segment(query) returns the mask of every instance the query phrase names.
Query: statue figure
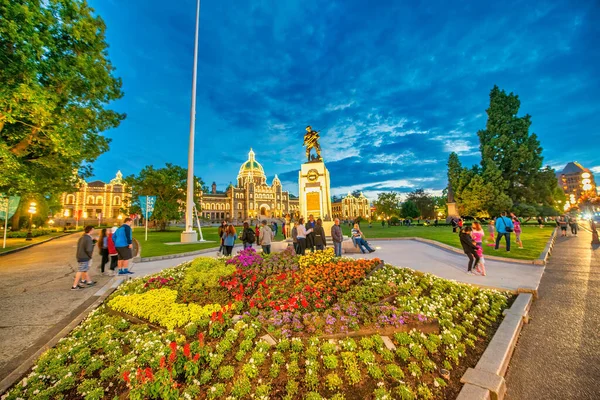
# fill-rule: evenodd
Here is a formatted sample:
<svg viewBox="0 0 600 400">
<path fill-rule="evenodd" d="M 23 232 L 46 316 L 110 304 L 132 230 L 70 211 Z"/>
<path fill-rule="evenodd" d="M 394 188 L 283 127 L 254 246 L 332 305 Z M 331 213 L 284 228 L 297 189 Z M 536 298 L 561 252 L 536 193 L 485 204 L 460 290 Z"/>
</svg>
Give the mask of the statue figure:
<svg viewBox="0 0 600 400">
<path fill-rule="evenodd" d="M 309 162 L 317 160 L 322 161 L 320 144 L 318 143 L 319 137 L 319 131 L 313 131 L 310 125 L 305 128 L 307 132 L 304 137 L 304 141 L 303 145 L 306 146 L 306 155 Z M 310 150 L 314 148 L 317 155 L 311 158 Z"/>
</svg>

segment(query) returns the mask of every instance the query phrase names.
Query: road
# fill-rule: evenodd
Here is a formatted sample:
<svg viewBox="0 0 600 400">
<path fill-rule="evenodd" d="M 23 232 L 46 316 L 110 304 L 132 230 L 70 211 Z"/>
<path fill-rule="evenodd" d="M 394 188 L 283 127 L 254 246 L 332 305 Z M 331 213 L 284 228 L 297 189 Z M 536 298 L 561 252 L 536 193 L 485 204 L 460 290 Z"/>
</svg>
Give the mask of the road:
<svg viewBox="0 0 600 400">
<path fill-rule="evenodd" d="M 75 254 L 77 241 L 81 234 L 73 234 L 38 245 L 25 250 L 0 257 L 0 380 L 13 370 L 23 358 L 34 353 L 44 343 L 72 319 L 72 314 L 86 305 L 97 291 L 97 286 L 79 291 L 70 291 L 77 265 Z M 97 280 L 99 288 L 110 278 L 100 276 L 98 267 L 100 260 L 96 247 L 91 271 L 92 279 Z"/>
<path fill-rule="evenodd" d="M 507 398 L 516 400 L 527 399 L 554 399 L 569 400 L 600 399 L 600 248 L 590 246 L 591 234 L 582 229 L 577 237 L 558 238 L 539 288 L 539 298 L 534 302 L 530 311 L 531 322 L 524 327 L 513 356 L 506 378 L 508 389 Z"/>
</svg>

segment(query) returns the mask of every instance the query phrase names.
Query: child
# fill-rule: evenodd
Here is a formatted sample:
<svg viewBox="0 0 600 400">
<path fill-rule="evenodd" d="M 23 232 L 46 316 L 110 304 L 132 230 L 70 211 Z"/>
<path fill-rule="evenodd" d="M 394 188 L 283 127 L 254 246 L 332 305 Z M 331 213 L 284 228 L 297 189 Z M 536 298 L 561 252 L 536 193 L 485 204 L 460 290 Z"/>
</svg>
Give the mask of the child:
<svg viewBox="0 0 600 400">
<path fill-rule="evenodd" d="M 480 259 L 477 253 L 477 247 L 476 243 L 472 240 L 471 234 L 472 230 L 470 226 L 466 226 L 461 230 L 459 234 L 460 242 L 463 248 L 464 252 L 467 256 L 469 260 L 467 274 L 473 274 L 472 267 L 473 269 L 474 261 L 476 266 L 479 263 Z"/>
<path fill-rule="evenodd" d="M 522 231 L 519 219 L 517 217 L 513 217 L 514 232 L 516 237 L 516 243 L 518 244 L 520 249 L 523 249 L 523 245 L 520 236 Z"/>
<path fill-rule="evenodd" d="M 488 231 L 492 243 L 495 243 L 495 218 L 491 218 L 489 223 L 488 226 Z"/>
<path fill-rule="evenodd" d="M 485 233 L 480 223 L 475 221 L 472 225 L 472 230 L 471 235 L 472 239 L 476 242 L 477 248 L 477 254 L 480 258 L 479 262 L 476 266 L 476 272 L 480 273 L 482 276 L 486 276 L 485 269 L 483 253 L 482 243 Z"/>
</svg>

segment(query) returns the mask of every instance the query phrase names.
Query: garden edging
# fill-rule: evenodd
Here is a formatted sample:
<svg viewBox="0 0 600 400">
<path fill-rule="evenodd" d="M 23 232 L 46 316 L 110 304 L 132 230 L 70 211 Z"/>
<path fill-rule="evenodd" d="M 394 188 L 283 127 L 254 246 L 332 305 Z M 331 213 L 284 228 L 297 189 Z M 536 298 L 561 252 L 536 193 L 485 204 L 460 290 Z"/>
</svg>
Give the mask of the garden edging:
<svg viewBox="0 0 600 400">
<path fill-rule="evenodd" d="M 19 366 L 14 369 L 10 374 L 0 381 L 0 395 L 2 395 L 24 376 L 35 363 L 35 362 L 44 352 L 53 347 L 64 337 L 65 337 L 91 313 L 95 309 L 102 304 L 123 281 L 123 278 L 115 277 L 115 279 L 111 279 L 94 294 L 88 300 L 96 298 L 92 303 L 86 307 L 74 318 L 57 333 L 53 336 L 34 353 L 21 362 Z"/>
<path fill-rule="evenodd" d="M 505 317 L 476 366 L 467 370 L 461 379 L 464 385 L 456 400 L 502 400 L 506 393 L 506 383 L 504 379 L 507 369 L 523 325 L 529 321 L 529 312 L 533 299 L 533 293 L 520 293 L 510 309 L 504 310 Z"/>
</svg>

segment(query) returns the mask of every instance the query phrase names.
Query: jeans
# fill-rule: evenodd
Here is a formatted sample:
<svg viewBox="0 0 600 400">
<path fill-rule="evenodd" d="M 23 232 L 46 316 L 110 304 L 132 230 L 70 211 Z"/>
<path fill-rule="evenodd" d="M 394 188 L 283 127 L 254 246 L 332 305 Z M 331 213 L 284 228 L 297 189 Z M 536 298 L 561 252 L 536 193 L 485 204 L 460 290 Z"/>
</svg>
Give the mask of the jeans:
<svg viewBox="0 0 600 400">
<path fill-rule="evenodd" d="M 248 248 L 252 248 L 252 243 L 248 242 L 244 242 L 243 244 L 243 248 L 244 250 Z"/>
<path fill-rule="evenodd" d="M 271 253 L 270 249 L 271 251 L 271 246 L 270 244 L 268 245 L 262 245 L 262 249 L 264 254 L 269 254 Z"/>
<path fill-rule="evenodd" d="M 306 254 L 305 253 L 306 247 L 306 238 L 301 238 L 299 237 L 297 238 L 298 242 L 298 250 L 297 254 L 302 255 Z"/>
<path fill-rule="evenodd" d="M 510 233 L 508 232 L 502 233 L 498 232 L 496 238 L 495 249 L 497 250 L 499 247 L 500 242 L 502 237 L 504 236 L 505 237 L 506 247 L 506 251 L 510 251 Z"/>
<path fill-rule="evenodd" d="M 479 263 L 480 259 L 480 257 L 475 253 L 466 253 L 466 254 L 469 259 L 468 267 L 468 271 L 472 271 L 473 265 L 477 265 Z"/>
<path fill-rule="evenodd" d="M 342 256 L 342 243 L 340 242 L 334 242 L 334 248 L 335 256 L 340 257 Z"/>
<path fill-rule="evenodd" d="M 368 252 L 372 252 L 373 250 L 368 244 L 362 237 L 358 237 L 354 239 L 356 244 L 357 244 L 363 254 Z M 364 247 L 365 249 L 362 248 Z"/>
</svg>

